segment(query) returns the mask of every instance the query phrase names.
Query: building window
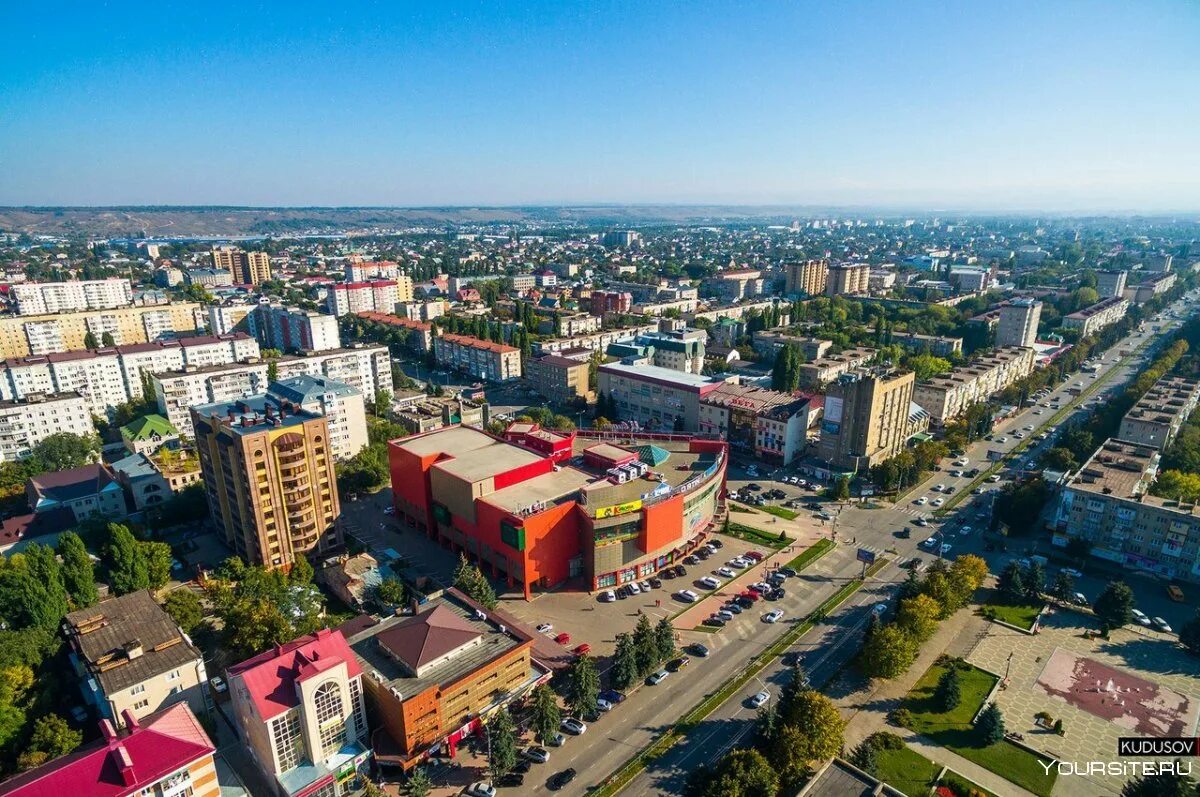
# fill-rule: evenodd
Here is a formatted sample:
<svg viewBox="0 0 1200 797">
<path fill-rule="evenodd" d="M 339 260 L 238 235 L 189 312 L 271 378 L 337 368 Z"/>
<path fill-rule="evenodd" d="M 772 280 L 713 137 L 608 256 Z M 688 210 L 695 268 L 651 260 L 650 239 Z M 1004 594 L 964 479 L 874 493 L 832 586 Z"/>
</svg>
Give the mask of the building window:
<svg viewBox="0 0 1200 797">
<path fill-rule="evenodd" d="M 346 730 L 343 711 L 343 704 L 340 685 L 335 681 L 330 681 L 320 686 L 314 695 L 316 721 L 319 731 L 323 757 L 328 757 L 339 750 L 346 740 Z"/>
<path fill-rule="evenodd" d="M 304 743 L 301 737 L 299 716 L 297 712 L 292 712 L 287 715 L 276 720 L 273 727 L 273 741 L 278 762 L 278 771 L 282 773 L 290 770 L 298 765 L 304 751 Z"/>
<path fill-rule="evenodd" d="M 147 708 L 149 704 L 149 702 L 146 698 L 135 703 L 133 707 L 135 711 Z"/>
<path fill-rule="evenodd" d="M 355 679 L 349 683 L 351 698 L 352 714 L 354 718 L 356 737 L 361 738 L 367 733 L 367 726 L 361 691 L 361 684 L 359 680 Z"/>
<path fill-rule="evenodd" d="M 146 688 L 144 684 L 138 684 L 130 689 L 130 694 L 133 695 L 144 693 Z"/>
</svg>

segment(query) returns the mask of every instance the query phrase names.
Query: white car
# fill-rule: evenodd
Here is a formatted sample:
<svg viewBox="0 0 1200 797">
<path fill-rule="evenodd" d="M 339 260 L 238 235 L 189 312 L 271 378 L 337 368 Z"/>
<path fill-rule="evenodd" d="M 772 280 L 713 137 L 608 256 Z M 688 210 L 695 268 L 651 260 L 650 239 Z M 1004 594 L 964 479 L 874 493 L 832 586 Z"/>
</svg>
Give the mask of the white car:
<svg viewBox="0 0 1200 797">
<path fill-rule="evenodd" d="M 561 720 L 560 726 L 562 730 L 573 735 L 582 735 L 587 729 L 586 724 L 577 718 L 571 717 L 566 717 Z"/>
<path fill-rule="evenodd" d="M 227 686 L 222 676 L 218 675 L 209 679 L 210 687 L 217 693 L 223 693 L 227 691 Z"/>
<path fill-rule="evenodd" d="M 602 712 L 607 712 L 611 711 L 614 706 L 611 702 L 603 698 L 597 698 L 597 709 Z"/>
<path fill-rule="evenodd" d="M 1150 618 L 1145 614 L 1139 610 L 1133 608 L 1131 615 L 1135 622 L 1143 626 L 1148 627 L 1151 625 Z"/>
<path fill-rule="evenodd" d="M 931 536 L 922 542 L 920 546 L 931 550 L 936 547 L 938 541 L 936 536 Z"/>
<path fill-rule="evenodd" d="M 987 480 L 990 483 L 997 483 L 1001 480 L 1001 476 L 997 474 L 992 474 L 994 475 L 989 476 Z"/>
<path fill-rule="evenodd" d="M 926 496 L 922 496 L 916 499 L 912 502 L 917 505 L 924 505 L 928 503 L 928 499 Z"/>
<path fill-rule="evenodd" d="M 960 467 L 966 467 L 969 463 L 969 459 L 964 457 L 957 460 L 954 464 Z"/>
<path fill-rule="evenodd" d="M 1161 617 L 1154 617 L 1152 620 L 1153 625 L 1159 630 L 1166 633 L 1172 633 L 1173 631 L 1172 627 Z"/>
<path fill-rule="evenodd" d="M 959 534 L 961 536 L 967 536 L 973 531 L 972 526 L 968 525 L 965 525 L 960 529 Z"/>
<path fill-rule="evenodd" d="M 489 783 L 481 781 L 473 783 L 464 790 L 463 794 L 469 797 L 496 797 L 496 789 Z"/>
<path fill-rule="evenodd" d="M 750 698 L 750 705 L 754 708 L 759 708 L 769 701 L 770 697 L 770 693 L 764 690 L 757 693 Z"/>
<path fill-rule="evenodd" d="M 611 590 L 605 590 L 602 594 L 601 592 L 600 600 L 604 602 L 613 602 L 617 599 L 614 591 L 610 589 Z"/>
<path fill-rule="evenodd" d="M 941 555 L 944 556 L 948 554 L 952 549 L 952 545 L 948 543 L 942 543 L 940 550 Z"/>
<path fill-rule="evenodd" d="M 668 677 L 669 673 L 668 671 L 664 669 L 651 674 L 646 680 L 647 684 L 651 685 L 655 685 L 659 684 Z"/>
<path fill-rule="evenodd" d="M 537 626 L 536 629 L 539 633 L 547 634 L 553 630 L 553 625 L 548 623 L 542 623 Z"/>
<path fill-rule="evenodd" d="M 1062 568 L 1061 572 L 1073 578 L 1080 578 L 1083 576 L 1082 572 L 1074 568 Z"/>
<path fill-rule="evenodd" d="M 778 622 L 784 615 L 783 610 L 775 609 L 763 615 L 763 622 L 770 623 L 772 624 Z"/>
<path fill-rule="evenodd" d="M 1008 438 L 1005 436 L 1001 436 L 997 438 L 996 437 L 996 442 L 999 443 L 1004 443 L 1008 442 Z"/>
<path fill-rule="evenodd" d="M 730 578 L 735 575 L 734 571 L 728 567 L 724 566 L 715 571 L 716 574 L 726 578 Z"/>
<path fill-rule="evenodd" d="M 729 560 L 726 564 L 730 567 L 736 569 L 744 569 L 748 563 L 744 560 L 739 557 L 735 557 L 734 559 Z"/>
<path fill-rule="evenodd" d="M 888 607 L 886 603 L 878 603 L 872 607 L 872 611 L 875 615 L 880 616 L 884 614 L 887 611 Z"/>
<path fill-rule="evenodd" d="M 941 507 L 945 502 L 944 498 L 939 497 L 932 502 L 932 506 L 937 507 Z"/>
<path fill-rule="evenodd" d="M 395 515 L 395 508 L 391 505 L 387 505 L 383 510 L 384 514 L 389 515 Z"/>
<path fill-rule="evenodd" d="M 641 593 L 641 589 L 636 582 L 630 582 L 627 586 L 628 591 L 632 594 L 636 595 Z"/>
<path fill-rule="evenodd" d="M 706 576 L 698 580 L 698 583 L 711 590 L 717 589 L 722 584 L 719 580 L 711 576 Z"/>
<path fill-rule="evenodd" d="M 698 594 L 689 589 L 684 589 L 675 593 L 675 597 L 680 600 L 687 603 L 695 603 L 699 598 Z"/>
<path fill-rule="evenodd" d="M 939 483 L 939 484 L 932 488 L 934 492 L 940 493 L 945 491 L 947 485 Z"/>
<path fill-rule="evenodd" d="M 529 760 L 538 763 L 548 763 L 550 757 L 550 753 L 546 748 L 539 746 L 532 746 L 523 751 L 523 756 Z M 603 703 L 608 701 L 599 701 Z"/>
</svg>

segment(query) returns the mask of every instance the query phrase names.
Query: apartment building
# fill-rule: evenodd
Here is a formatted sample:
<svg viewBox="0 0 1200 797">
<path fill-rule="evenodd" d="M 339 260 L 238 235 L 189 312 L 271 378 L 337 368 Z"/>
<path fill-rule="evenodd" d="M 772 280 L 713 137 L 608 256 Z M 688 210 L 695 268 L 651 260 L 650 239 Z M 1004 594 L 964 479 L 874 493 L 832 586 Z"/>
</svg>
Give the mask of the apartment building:
<svg viewBox="0 0 1200 797">
<path fill-rule="evenodd" d="M 1114 296 L 1102 300 L 1086 308 L 1063 317 L 1062 327 L 1078 331 L 1081 338 L 1091 337 L 1107 327 L 1120 321 L 1126 314 L 1130 306 L 1130 302 L 1122 296 Z"/>
<path fill-rule="evenodd" d="M 34 394 L 61 393 L 77 393 L 83 396 L 93 414 L 103 417 L 113 406 L 143 397 L 143 386 L 151 373 L 188 367 L 199 368 L 212 365 L 249 360 L 259 356 L 258 342 L 243 333 L 226 336 L 206 336 L 109 348 L 13 358 L 0 364 L 0 400 L 17 401 Z"/>
<path fill-rule="evenodd" d="M 26 483 L 26 495 L 29 506 L 38 514 L 47 513 L 61 509 L 69 509 L 78 523 L 94 517 L 109 518 L 121 518 L 127 515 L 126 502 L 120 485 L 113 471 L 106 464 L 90 464 L 68 470 L 45 472 L 30 478 Z"/>
<path fill-rule="evenodd" d="M 897 276 L 895 272 L 887 269 L 878 269 L 872 268 L 869 274 L 868 281 L 868 288 L 870 292 L 881 292 L 890 290 L 895 287 L 897 280 Z"/>
<path fill-rule="evenodd" d="M 233 280 L 241 284 L 258 285 L 271 279 L 270 259 L 268 253 L 259 251 L 247 252 L 237 246 L 214 246 L 211 251 L 213 268 L 228 272 Z"/>
<path fill-rule="evenodd" d="M 179 436 L 178 431 L 162 415 L 150 414 L 130 422 L 119 429 L 123 443 L 128 451 L 135 453 L 153 454 L 165 445 L 177 443 Z"/>
<path fill-rule="evenodd" d="M 730 451 L 778 466 L 787 465 L 803 453 L 807 444 L 807 433 L 821 404 L 811 396 L 790 394 L 758 387 L 724 383 L 700 398 L 697 431 L 701 435 L 728 441 Z"/>
<path fill-rule="evenodd" d="M 935 356 L 946 358 L 962 354 L 963 346 L 963 339 L 956 337 L 926 335 L 909 332 L 889 332 L 891 342 L 914 350 L 926 352 Z"/>
<path fill-rule="evenodd" d="M 232 401 L 204 405 L 191 408 L 192 425 L 213 523 L 228 545 L 247 563 L 289 569 L 298 556 L 328 553 L 342 544 L 341 528 L 336 525 L 340 507 L 327 419 L 284 402 L 277 403 L 261 395 Z"/>
<path fill-rule="evenodd" d="M 785 264 L 784 268 L 786 276 L 785 292 L 789 294 L 817 296 L 825 293 L 829 275 L 829 265 L 826 259 L 794 262 Z"/>
<path fill-rule="evenodd" d="M 90 332 L 99 342 L 107 332 L 117 345 L 149 342 L 195 334 L 205 329 L 205 315 L 199 303 L 185 302 L 161 306 L 130 306 L 99 311 L 85 311 L 35 316 L 16 316 L 0 317 L 0 357 L 11 358 L 81 350 L 85 349 L 85 338 Z"/>
<path fill-rule="evenodd" d="M 716 294 L 726 301 L 739 301 L 746 298 L 762 295 L 767 292 L 768 282 L 760 269 L 732 269 L 716 273 L 711 279 L 710 283 Z"/>
<path fill-rule="evenodd" d="M 640 335 L 657 332 L 659 328 L 657 322 L 648 324 L 626 327 L 584 335 L 541 340 L 534 343 L 532 349 L 535 355 L 558 353 L 573 349 L 586 349 L 590 351 L 606 351 L 611 344 L 632 341 Z"/>
<path fill-rule="evenodd" d="M 95 797 L 220 797 L 222 790 L 214 760 L 215 747 L 200 723 L 186 705 L 179 704 L 141 721 L 130 719 L 124 732 L 117 731 L 109 720 L 102 721 L 100 738 L 73 752 L 16 775 L 0 784 L 0 795 L 7 797 L 45 797 L 57 795 L 74 795 Z"/>
<path fill-rule="evenodd" d="M 1151 277 L 1136 285 L 1125 289 L 1124 297 L 1135 304 L 1144 304 L 1157 296 L 1170 290 L 1175 284 L 1177 280 L 1177 275 L 1171 271 Z"/>
<path fill-rule="evenodd" d="M 218 335 L 227 334 L 237 331 L 246 331 L 249 323 L 246 319 L 256 308 L 258 304 L 229 304 L 227 305 L 209 305 L 207 309 L 208 328 L 211 333 Z"/>
<path fill-rule="evenodd" d="M 780 349 L 793 344 L 799 347 L 803 357 L 807 360 L 815 360 L 824 357 L 833 346 L 833 342 L 809 336 L 796 335 L 770 330 L 762 330 L 754 333 L 752 337 L 752 348 L 758 354 L 769 362 L 773 362 Z"/>
<path fill-rule="evenodd" d="M 51 435 L 64 432 L 83 436 L 96 434 L 88 402 L 78 392 L 50 393 L 28 393 L 22 401 L 0 401 L 0 463 L 23 459 L 31 453 L 33 447 Z"/>
<path fill-rule="evenodd" d="M 268 390 L 270 366 L 268 362 L 256 361 L 158 372 L 151 377 L 158 409 L 184 436 L 193 437 L 189 407 L 206 404 L 231 401 L 240 397 L 263 394 Z M 393 391 L 391 363 L 387 348 L 382 346 L 358 346 L 336 350 L 284 356 L 273 361 L 279 379 L 305 374 L 333 379 L 346 383 L 366 396 L 373 396 L 379 391 Z"/>
<path fill-rule="evenodd" d="M 1033 372 L 1036 350 L 1024 347 L 1004 347 L 956 368 L 948 374 L 932 378 L 916 385 L 912 399 L 929 413 L 932 424 L 941 426 L 959 416 L 972 404 L 986 400 L 995 393 Z"/>
<path fill-rule="evenodd" d="M 840 264 L 828 267 L 826 294 L 830 296 L 866 294 L 869 290 L 870 265 L 863 263 L 856 264 Z"/>
<path fill-rule="evenodd" d="M 358 792 L 369 773 L 371 754 L 361 667 L 340 631 L 326 629 L 275 647 L 228 669 L 230 695 L 237 733 L 278 797 L 338 797 Z"/>
<path fill-rule="evenodd" d="M 831 382 L 851 370 L 864 366 L 876 356 L 877 349 L 863 347 L 856 347 L 834 354 L 826 354 L 800 366 L 800 387 L 806 389 L 818 389 Z"/>
<path fill-rule="evenodd" d="M 1157 448 L 1110 438 L 1104 442 L 1063 488 L 1055 521 L 1054 545 L 1064 546 L 1073 538 L 1083 538 L 1091 544 L 1091 555 L 1115 563 L 1122 568 L 1170 579 L 1200 581 L 1200 505 L 1150 495 L 1149 490 L 1157 476 L 1161 454 Z"/>
<path fill-rule="evenodd" d="M 1029 298 L 1018 298 L 1000 306 L 995 341 L 996 348 L 1013 346 L 1024 347 L 1031 347 L 1036 340 L 1043 304 L 1039 301 Z"/>
<path fill-rule="evenodd" d="M 825 397 L 818 456 L 836 468 L 852 472 L 863 472 L 900 452 L 909 438 L 909 420 L 913 412 L 914 372 L 881 368 L 855 369 L 844 374 L 830 384 Z"/>
<path fill-rule="evenodd" d="M 196 285 L 206 288 L 231 287 L 234 283 L 233 273 L 225 269 L 209 268 L 195 268 L 184 272 L 185 283 L 189 285 Z"/>
<path fill-rule="evenodd" d="M 274 304 L 259 304 L 248 318 L 248 331 L 257 338 L 263 346 L 286 352 L 315 352 L 341 349 L 341 344 L 337 318 L 332 315 Z"/>
<path fill-rule="evenodd" d="M 483 723 L 529 692 L 551 674 L 533 661 L 533 637 L 452 588 L 441 597 L 424 604 L 414 616 L 392 616 L 351 635 L 348 642 L 366 676 L 362 680 L 384 730 L 394 743 L 394 753 L 379 755 L 380 762 L 411 769 L 439 748 L 452 756 L 467 738 L 481 734 Z"/>
<path fill-rule="evenodd" d="M 983 269 L 956 269 L 950 270 L 949 279 L 955 290 L 961 293 L 968 293 L 981 292 L 987 290 L 991 281 L 991 271 Z"/>
<path fill-rule="evenodd" d="M 393 261 L 386 261 L 366 260 L 357 255 L 351 255 L 345 264 L 344 273 L 345 281 L 349 283 L 367 282 L 373 280 L 398 280 L 402 277 L 397 263 Z M 411 277 L 404 276 L 409 282 L 408 292 L 411 296 Z"/>
<path fill-rule="evenodd" d="M 556 405 L 568 406 L 580 401 L 590 401 L 593 395 L 589 388 L 589 362 L 569 359 L 555 355 L 546 355 L 542 357 L 528 360 L 525 364 L 525 377 L 532 389 Z"/>
<path fill-rule="evenodd" d="M 1200 381 L 1178 376 L 1166 375 L 1159 379 L 1130 409 L 1123 418 L 1116 437 L 1120 440 L 1154 448 L 1163 451 L 1173 442 L 1179 430 L 1195 410 L 1200 396 Z"/>
<path fill-rule="evenodd" d="M 590 311 L 593 315 L 602 316 L 608 313 L 626 314 L 630 313 L 633 303 L 632 293 L 625 291 L 592 290 L 590 298 Z"/>
<path fill-rule="evenodd" d="M 474 378 L 486 381 L 501 382 L 518 379 L 522 376 L 521 349 L 464 335 L 444 334 L 433 337 L 433 353 L 438 364 L 467 374 Z"/>
<path fill-rule="evenodd" d="M 365 398 L 360 391 L 343 382 L 329 378 L 304 374 L 282 379 L 270 384 L 267 394 L 269 400 L 275 400 L 277 409 L 292 405 L 311 413 L 325 417 L 329 426 L 329 438 L 334 458 L 340 461 L 353 456 L 369 444 L 366 421 Z"/>
<path fill-rule="evenodd" d="M 405 292 L 401 290 L 401 280 L 376 280 L 361 282 L 341 283 L 330 286 L 327 298 L 327 311 L 335 316 L 370 311 L 393 314 L 399 301 L 409 302 L 413 301 L 413 288 L 411 279 L 406 277 L 404 282 Z"/>
<path fill-rule="evenodd" d="M 490 419 L 490 408 L 486 401 L 475 401 L 447 396 L 433 397 L 424 397 L 422 393 L 416 400 L 406 404 L 396 412 L 396 419 L 406 430 L 409 434 L 420 434 L 455 425 L 469 426 L 482 429 L 486 428 Z"/>
<path fill-rule="evenodd" d="M 1096 289 L 1101 299 L 1123 296 L 1126 286 L 1128 272 L 1123 270 L 1114 270 L 1112 271 L 1096 271 L 1097 282 Z"/>
<path fill-rule="evenodd" d="M 670 332 L 652 332 L 637 336 L 632 342 L 611 344 L 606 351 L 608 355 L 624 359 L 629 358 L 644 361 L 656 366 L 689 373 L 701 373 L 704 365 L 706 332 L 702 330 L 692 330 L 684 329 Z"/>
<path fill-rule="evenodd" d="M 635 422 L 647 430 L 695 432 L 699 429 L 699 410 L 701 399 L 722 384 L 724 380 L 652 365 L 641 365 L 619 362 L 599 365 L 598 391 L 615 402 L 618 417 L 609 420 Z"/>
<path fill-rule="evenodd" d="M 123 727 L 129 714 L 139 720 L 177 703 L 186 703 L 195 715 L 206 715 L 211 707 L 208 681 L 202 653 L 153 597 L 150 591 L 143 590 L 105 600 L 91 607 L 68 613 L 63 623 L 63 631 L 70 649 L 70 659 L 86 704 L 101 718 Z"/>
<path fill-rule="evenodd" d="M 554 310 L 547 314 L 538 313 L 545 316 L 539 320 L 537 331 L 542 334 L 554 334 L 564 337 L 572 337 L 594 333 L 601 329 L 602 323 L 599 317 L 583 313 L 576 313 Z"/>
<path fill-rule="evenodd" d="M 449 309 L 449 303 L 444 300 L 398 302 L 395 312 L 399 316 L 405 319 L 423 322 L 428 322 L 447 314 Z"/>
<path fill-rule="evenodd" d="M 433 328 L 431 324 L 395 315 L 370 311 L 363 311 L 356 314 L 367 321 L 399 328 L 407 332 L 406 342 L 409 349 L 426 354 L 432 348 L 433 336 Z"/>
<path fill-rule="evenodd" d="M 15 301 L 17 314 L 22 316 L 55 314 L 69 312 L 127 307 L 134 303 L 130 279 L 110 278 L 109 279 L 40 283 L 20 283 L 10 286 L 10 296 Z"/>
</svg>

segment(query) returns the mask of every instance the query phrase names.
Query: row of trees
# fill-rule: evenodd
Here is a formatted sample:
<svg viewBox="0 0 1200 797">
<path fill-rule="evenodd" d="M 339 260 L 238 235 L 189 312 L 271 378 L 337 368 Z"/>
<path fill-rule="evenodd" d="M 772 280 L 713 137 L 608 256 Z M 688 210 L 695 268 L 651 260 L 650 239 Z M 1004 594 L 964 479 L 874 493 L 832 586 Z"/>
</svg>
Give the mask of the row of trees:
<svg viewBox="0 0 1200 797">
<path fill-rule="evenodd" d="M 669 619 L 664 617 L 653 627 L 648 616 L 642 613 L 639 617 L 633 633 L 622 633 L 617 635 L 612 667 L 610 671 L 610 681 L 615 689 L 627 689 L 640 679 L 646 677 L 658 669 L 661 664 L 672 657 L 675 652 L 675 632 Z"/>
<path fill-rule="evenodd" d="M 942 459 L 949 455 L 949 448 L 944 442 L 930 440 L 920 442 L 888 459 L 872 467 L 869 474 L 873 484 L 881 490 L 890 492 L 904 489 L 920 482 L 928 472 L 932 471 Z"/>
<path fill-rule="evenodd" d="M 206 593 L 222 626 L 221 646 L 236 660 L 248 658 L 276 644 L 285 643 L 299 636 L 315 632 L 324 626 L 324 604 L 319 590 L 312 584 L 313 568 L 304 557 L 297 557 L 290 572 L 247 565 L 238 557 L 230 557 L 215 571 L 206 588 Z"/>
<path fill-rule="evenodd" d="M 895 678 L 907 671 L 918 655 L 920 646 L 936 632 L 939 623 L 967 605 L 986 577 L 988 572 L 986 562 L 977 555 L 959 556 L 950 566 L 940 559 L 934 561 L 923 578 L 912 569 L 901 588 L 897 614 L 892 622 L 884 624 L 874 614 L 868 625 L 859 659 L 859 667 L 867 677 Z"/>
<path fill-rule="evenodd" d="M 460 556 L 459 563 L 453 575 L 453 585 L 476 602 L 489 609 L 495 608 L 498 602 L 492 585 L 477 566 L 469 562 L 464 554 Z"/>
<path fill-rule="evenodd" d="M 24 459 L 0 463 L 0 509 L 16 514 L 28 510 L 25 487 L 30 478 L 43 473 L 68 470 L 94 462 L 99 458 L 100 440 L 96 434 L 80 435 L 64 432 L 50 435 L 33 446 L 29 456 Z"/>
</svg>

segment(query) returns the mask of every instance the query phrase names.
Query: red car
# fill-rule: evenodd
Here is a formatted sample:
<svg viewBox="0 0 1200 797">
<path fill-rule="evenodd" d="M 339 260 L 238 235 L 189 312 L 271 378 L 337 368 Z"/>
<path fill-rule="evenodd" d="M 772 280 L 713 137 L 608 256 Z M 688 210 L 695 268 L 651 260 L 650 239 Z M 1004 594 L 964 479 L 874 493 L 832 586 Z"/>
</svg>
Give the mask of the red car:
<svg viewBox="0 0 1200 797">
<path fill-rule="evenodd" d="M 590 644 L 584 643 L 577 646 L 573 651 L 574 655 L 578 656 L 582 656 L 586 655 L 590 653 Z"/>
<path fill-rule="evenodd" d="M 571 638 L 569 634 L 564 632 L 559 634 L 555 638 L 556 643 L 562 645 L 566 645 L 570 643 Z"/>
<path fill-rule="evenodd" d="M 760 595 L 756 592 L 752 590 L 747 590 L 741 593 L 741 597 L 747 598 L 752 601 L 757 601 L 760 599 Z"/>
<path fill-rule="evenodd" d="M 764 557 L 760 552 L 754 551 L 749 551 L 742 555 L 744 559 L 748 559 L 755 562 L 761 561 Z"/>
</svg>

